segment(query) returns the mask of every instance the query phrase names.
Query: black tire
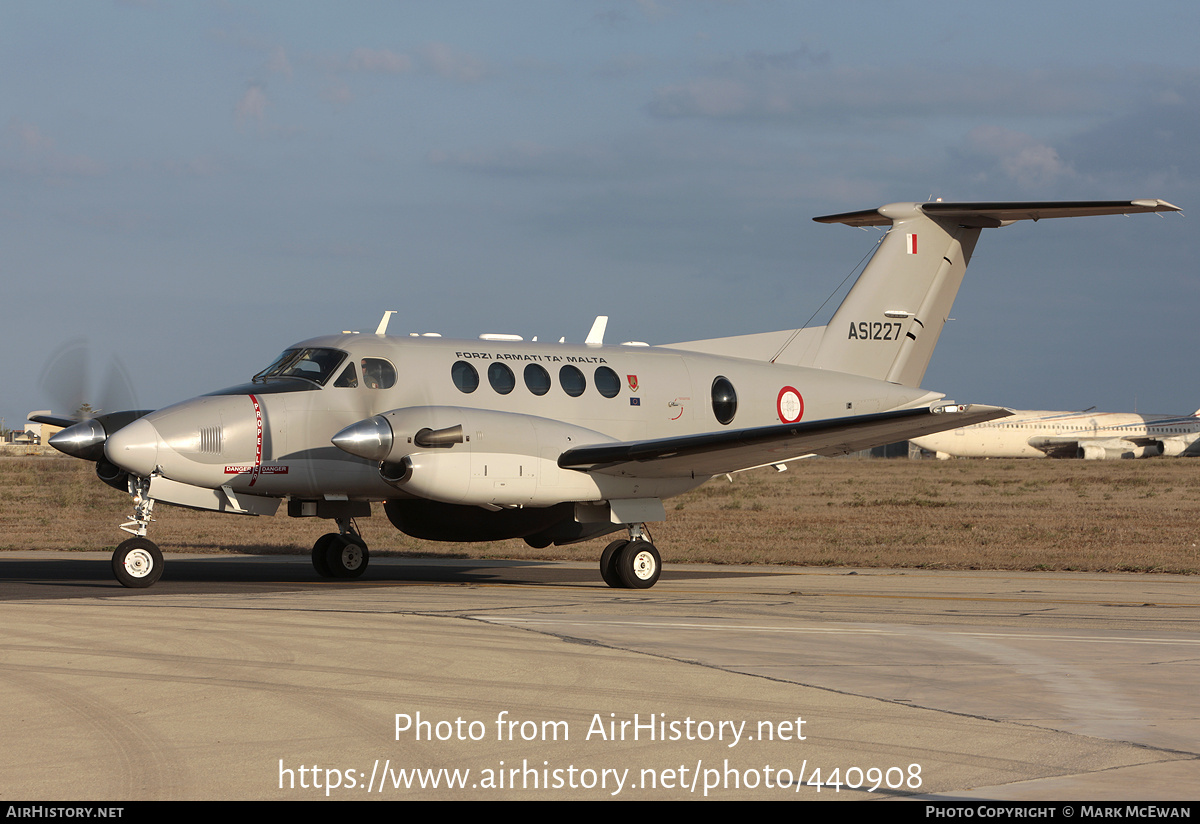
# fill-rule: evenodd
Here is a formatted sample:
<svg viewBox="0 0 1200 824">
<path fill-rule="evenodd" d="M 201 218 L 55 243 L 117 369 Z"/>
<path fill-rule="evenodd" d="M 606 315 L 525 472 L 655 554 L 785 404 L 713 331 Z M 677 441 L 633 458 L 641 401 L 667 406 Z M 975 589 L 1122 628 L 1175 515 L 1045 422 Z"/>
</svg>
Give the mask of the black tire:
<svg viewBox="0 0 1200 824">
<path fill-rule="evenodd" d="M 151 586 L 159 580 L 163 572 L 164 564 L 162 553 L 156 544 L 146 538 L 136 537 L 125 541 L 118 546 L 112 557 L 112 568 L 114 576 L 121 585 L 128 588 L 145 588 Z"/>
<path fill-rule="evenodd" d="M 335 578 L 355 578 L 361 576 L 368 566 L 369 560 L 369 553 L 364 541 L 357 536 L 341 535 L 336 535 L 334 540 L 329 544 L 326 554 L 326 562 L 331 576 Z"/>
<path fill-rule="evenodd" d="M 638 540 L 629 542 L 617 555 L 616 568 L 621 580 L 627 588 L 646 589 L 654 586 L 661 574 L 661 559 L 656 548 L 647 541 Z"/>
<path fill-rule="evenodd" d="M 617 569 L 617 559 L 622 548 L 630 542 L 626 540 L 617 540 L 610 543 L 603 552 L 600 561 L 600 572 L 603 580 L 611 588 L 625 588 L 625 584 L 621 579 Z"/>
<path fill-rule="evenodd" d="M 330 570 L 327 559 L 327 554 L 332 541 L 336 540 L 340 537 L 338 533 L 329 533 L 320 537 L 315 543 L 312 550 L 311 558 L 314 569 L 321 577 L 332 577 L 332 573 Z"/>
</svg>

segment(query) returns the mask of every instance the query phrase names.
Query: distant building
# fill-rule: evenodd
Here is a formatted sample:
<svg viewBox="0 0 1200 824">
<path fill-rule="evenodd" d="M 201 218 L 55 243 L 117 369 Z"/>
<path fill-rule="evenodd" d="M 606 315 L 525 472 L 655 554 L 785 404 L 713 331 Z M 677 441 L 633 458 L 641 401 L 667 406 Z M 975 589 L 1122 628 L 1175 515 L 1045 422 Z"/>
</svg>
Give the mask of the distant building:
<svg viewBox="0 0 1200 824">
<path fill-rule="evenodd" d="M 12 430 L 4 440 L 9 443 L 27 445 L 41 445 L 46 444 L 51 436 L 60 431 L 63 428 L 47 424 L 43 424 L 26 421 L 22 430 Z M 39 410 L 30 414 L 50 414 L 50 410 Z"/>
</svg>

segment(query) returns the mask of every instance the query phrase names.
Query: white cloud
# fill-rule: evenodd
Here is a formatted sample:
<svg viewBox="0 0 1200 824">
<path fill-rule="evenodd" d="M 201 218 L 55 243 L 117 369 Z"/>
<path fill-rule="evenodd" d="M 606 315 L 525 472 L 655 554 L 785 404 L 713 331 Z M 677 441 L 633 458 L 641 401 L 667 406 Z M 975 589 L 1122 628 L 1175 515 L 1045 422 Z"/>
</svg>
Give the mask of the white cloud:
<svg viewBox="0 0 1200 824">
<path fill-rule="evenodd" d="M 1062 160 L 1054 147 L 1038 141 L 1032 136 L 996 125 L 984 125 L 971 130 L 965 137 L 965 153 L 994 164 L 1005 176 L 1026 188 L 1043 187 L 1061 178 L 1074 176 L 1074 171 L 1070 165 Z"/>
<path fill-rule="evenodd" d="M 348 66 L 351 70 L 387 74 L 402 74 L 411 70 L 413 62 L 409 56 L 386 49 L 373 49 L 361 47 L 354 50 L 349 57 Z"/>
<path fill-rule="evenodd" d="M 19 172 L 30 176 L 57 179 L 99 176 L 107 171 L 104 164 L 87 155 L 64 153 L 57 148 L 55 140 L 34 124 L 24 121 L 14 120 L 10 123 L 9 132 L 15 137 L 20 149 L 20 159 L 12 166 Z"/>
<path fill-rule="evenodd" d="M 463 82 L 475 82 L 484 78 L 488 72 L 485 64 L 481 59 L 458 51 L 443 43 L 430 43 L 419 49 L 420 57 L 427 68 L 443 78 Z"/>
<path fill-rule="evenodd" d="M 236 107 L 236 115 L 239 126 L 249 120 L 253 120 L 260 124 L 265 120 L 265 115 L 268 102 L 265 90 L 259 84 L 251 84 L 243 94 Z"/>
<path fill-rule="evenodd" d="M 268 70 L 273 74 L 278 74 L 283 76 L 290 80 L 293 76 L 293 70 L 284 48 L 279 45 L 277 45 L 272 49 L 268 64 Z"/>
</svg>

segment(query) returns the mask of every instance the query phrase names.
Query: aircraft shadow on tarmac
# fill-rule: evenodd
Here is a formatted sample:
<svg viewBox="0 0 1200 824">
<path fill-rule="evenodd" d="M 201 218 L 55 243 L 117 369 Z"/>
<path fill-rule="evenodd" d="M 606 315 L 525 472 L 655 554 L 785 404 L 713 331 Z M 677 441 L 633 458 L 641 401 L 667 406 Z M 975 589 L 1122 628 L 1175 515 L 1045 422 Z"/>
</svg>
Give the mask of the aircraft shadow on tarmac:
<svg viewBox="0 0 1200 824">
<path fill-rule="evenodd" d="M 358 579 L 321 578 L 305 556 L 266 556 L 168 557 L 167 570 L 158 586 L 151 589 L 127 589 L 114 581 L 109 561 L 98 558 L 74 558 L 58 555 L 54 557 L 0 559 L 0 600 L 128 595 L 171 592 L 176 594 L 274 589 L 282 591 L 423 583 L 527 585 L 543 586 L 591 584 L 607 590 L 596 569 L 544 561 L 486 560 L 479 561 L 373 558 L 370 568 Z M 714 567 L 698 570 L 673 569 L 662 576 L 668 581 L 762 575 L 732 568 Z"/>
</svg>

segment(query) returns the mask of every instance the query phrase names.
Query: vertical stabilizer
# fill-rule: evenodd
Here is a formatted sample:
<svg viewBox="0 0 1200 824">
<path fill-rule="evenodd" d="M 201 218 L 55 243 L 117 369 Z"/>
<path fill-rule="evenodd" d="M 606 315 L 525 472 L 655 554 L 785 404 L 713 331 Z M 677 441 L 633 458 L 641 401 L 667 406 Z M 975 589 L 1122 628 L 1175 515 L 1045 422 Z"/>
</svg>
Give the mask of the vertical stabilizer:
<svg viewBox="0 0 1200 824">
<path fill-rule="evenodd" d="M 887 235 L 827 326 L 667 344 L 671 348 L 840 371 L 910 386 L 919 386 L 951 308 L 981 229 L 1002 227 L 1018 220 L 1176 211 L 1180 208 L 1161 200 L 1144 199 L 1128 201 L 897 203 L 870 210 L 813 218 L 820 223 L 840 223 L 856 227 L 890 226 Z"/>
<path fill-rule="evenodd" d="M 919 203 L 885 205 L 874 214 L 891 222 L 891 229 L 825 329 L 811 365 L 820 368 L 872 377 L 910 386 L 919 385 L 953 303 L 981 228 L 958 225 L 955 221 L 930 217 L 923 212 Z"/>
<path fill-rule="evenodd" d="M 975 203 L 895 203 L 872 210 L 814 218 L 817 222 L 891 227 L 876 253 L 817 340 L 811 335 L 798 335 L 775 355 L 774 362 L 811 366 L 875 378 L 913 387 L 921 382 L 960 285 L 981 229 L 1005 226 L 1017 220 L 1147 212 L 1178 211 L 1178 207 L 1160 200 L 1118 201 Z"/>
</svg>

